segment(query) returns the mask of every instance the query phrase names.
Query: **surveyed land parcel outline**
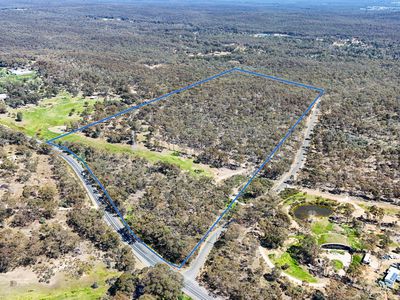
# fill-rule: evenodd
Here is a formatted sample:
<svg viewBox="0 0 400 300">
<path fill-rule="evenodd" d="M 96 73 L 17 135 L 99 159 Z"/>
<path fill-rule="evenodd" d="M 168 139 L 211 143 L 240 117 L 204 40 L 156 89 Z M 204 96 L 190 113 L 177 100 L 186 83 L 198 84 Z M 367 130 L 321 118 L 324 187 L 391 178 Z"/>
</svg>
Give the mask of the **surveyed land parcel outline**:
<svg viewBox="0 0 400 300">
<path fill-rule="evenodd" d="M 66 133 L 60 135 L 47 141 L 47 144 L 54 146 L 70 154 L 76 159 L 81 162 L 90 175 L 104 193 L 108 200 L 112 208 L 130 234 L 134 237 L 136 241 L 142 244 L 153 253 L 159 257 L 162 261 L 175 268 L 181 269 L 200 246 L 210 233 L 219 223 L 226 213 L 230 211 L 234 204 L 264 167 L 271 161 L 275 154 L 292 134 L 298 125 L 315 105 L 318 100 L 324 93 L 324 89 L 305 84 L 284 79 L 240 68 L 233 68 L 196 82 L 153 99 L 130 107 L 115 114 L 91 123 Z M 219 216 L 216 221 L 212 224 L 204 235 L 179 265 L 168 261 L 159 254 L 142 240 L 130 227 L 125 220 L 123 216 L 105 188 L 84 160 L 65 146 L 54 143 L 58 140 L 75 133 L 80 132 L 88 128 L 115 118 L 148 105 L 153 104 L 166 99 L 174 95 L 227 75 L 234 73 L 238 73 L 250 75 L 271 80 L 285 84 L 299 87 L 318 92 L 318 94 L 303 113 L 289 129 L 272 151 L 261 164 L 252 174 L 246 183 Z"/>
</svg>

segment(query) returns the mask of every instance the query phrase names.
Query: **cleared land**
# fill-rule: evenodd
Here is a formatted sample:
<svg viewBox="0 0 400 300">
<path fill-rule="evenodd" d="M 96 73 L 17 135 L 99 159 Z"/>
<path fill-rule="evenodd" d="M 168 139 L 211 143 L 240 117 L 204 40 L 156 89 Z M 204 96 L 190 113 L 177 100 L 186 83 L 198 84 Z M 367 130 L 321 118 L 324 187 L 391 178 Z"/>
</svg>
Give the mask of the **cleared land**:
<svg viewBox="0 0 400 300">
<path fill-rule="evenodd" d="M 91 108 L 97 100 L 91 99 L 84 99 L 81 97 L 73 97 L 66 93 L 58 95 L 59 96 L 41 101 L 38 106 L 15 109 L 9 109 L 8 117 L 7 115 L 0 116 L 0 123 L 23 132 L 32 137 L 36 137 L 40 139 L 45 140 L 58 136 L 60 134 L 55 127 L 68 125 L 80 119 L 80 114 L 86 109 L 90 110 Z M 18 123 L 15 119 L 15 116 L 18 112 L 22 113 L 22 121 Z"/>
<path fill-rule="evenodd" d="M 296 260 L 292 258 L 290 254 L 285 252 L 285 253 L 278 257 L 275 256 L 275 254 L 270 254 L 269 257 L 277 267 L 282 268 L 283 266 L 285 272 L 290 275 L 299 280 L 311 283 L 316 283 L 317 279 L 310 274 L 303 266 L 299 265 L 299 264 Z"/>
<path fill-rule="evenodd" d="M 51 285 L 37 283 L 33 283 L 35 279 L 28 280 L 26 284 L 20 282 L 21 277 L 25 279 L 29 277 L 30 271 L 25 269 L 19 269 L 4 275 L 0 274 L 0 298 L 10 300 L 29 300 L 33 299 L 54 300 L 60 299 L 93 300 L 103 297 L 106 293 L 109 286 L 106 282 L 106 280 L 119 275 L 120 273 L 106 269 L 104 265 L 98 264 L 83 277 L 78 279 L 74 278 L 62 273 L 58 275 Z M 18 285 L 10 287 L 10 281 L 14 280 Z M 92 288 L 91 286 L 96 281 L 98 288 Z"/>
<path fill-rule="evenodd" d="M 103 101 L 102 99 L 92 99 L 80 97 L 73 97 L 67 93 L 63 93 L 54 98 L 42 100 L 38 106 L 32 107 L 13 109 L 8 109 L 8 114 L 0 115 L 0 123 L 24 133 L 31 137 L 35 137 L 44 141 L 55 137 L 66 131 L 68 127 L 82 119 L 81 112 L 91 113 L 93 109 L 94 104 Z M 100 149 L 104 149 L 111 153 L 124 153 L 143 158 L 153 163 L 162 162 L 173 164 L 184 170 L 191 172 L 193 174 L 203 174 L 207 176 L 212 176 L 211 171 L 205 166 L 194 163 L 194 159 L 183 158 L 171 151 L 162 153 L 149 150 L 145 148 L 133 148 L 125 144 L 112 144 L 101 138 L 95 139 L 77 134 L 68 137 L 64 139 L 73 142 L 77 142 Z M 17 122 L 14 118 L 18 112 L 22 113 L 22 122 Z"/>
</svg>

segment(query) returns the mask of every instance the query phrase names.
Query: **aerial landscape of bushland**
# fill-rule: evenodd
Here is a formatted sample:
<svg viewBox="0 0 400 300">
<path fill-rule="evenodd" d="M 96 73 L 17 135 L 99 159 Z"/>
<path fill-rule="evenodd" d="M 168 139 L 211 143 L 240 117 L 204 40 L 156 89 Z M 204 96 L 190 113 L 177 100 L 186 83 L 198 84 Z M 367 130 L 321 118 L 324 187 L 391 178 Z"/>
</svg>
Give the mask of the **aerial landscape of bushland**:
<svg viewBox="0 0 400 300">
<path fill-rule="evenodd" d="M 289 86 L 273 81 L 265 83 L 265 78 L 235 74 L 236 76 L 226 77 L 179 94 L 154 105 L 145 107 L 121 117 L 87 128 L 82 132 L 94 142 L 99 139 L 114 144 L 131 144 L 132 153 L 118 154 L 107 154 L 85 144 L 79 146 L 79 141 L 64 145 L 84 159 L 107 189 L 111 197 L 125 216 L 130 226 L 136 230 L 144 241 L 150 245 L 167 259 L 175 263 L 181 262 L 205 233 L 209 227 L 231 200 L 235 190 L 245 183 L 245 174 L 259 165 L 311 103 L 317 93 L 303 88 Z M 141 158 L 134 158 L 135 149 L 154 149 L 160 151 L 164 148 L 172 148 L 178 149 L 170 154 L 179 157 L 190 157 L 202 164 L 207 171 L 210 167 L 224 170 L 223 175 L 206 173 L 201 169 L 189 174 L 183 169 L 166 162 L 153 163 Z M 286 159 L 269 174 L 262 179 L 266 182 L 272 177 L 277 178 L 287 166 L 295 148 L 292 144 L 291 149 L 285 148 Z M 95 107 L 93 116 L 97 116 L 100 109 Z M 252 83 L 252 88 L 247 92 L 242 85 L 248 88 Z M 283 111 L 281 107 L 292 108 Z"/>
<path fill-rule="evenodd" d="M 325 89 L 315 108 L 316 118 L 307 117 L 244 192 L 222 222 L 227 222 L 194 279 L 214 297 L 230 299 L 396 299 L 400 292 L 399 282 L 386 281 L 386 275 L 400 269 L 400 60 L 400 5 L 392 1 L 329 1 L 324 5 L 307 0 L 277 3 L 270 1 L 121 1 L 43 1 L 4 0 L 0 5 L 0 299 L 188 299 L 184 272 L 176 272 L 165 265 L 147 266 L 105 221 L 114 211 L 103 194 L 100 207 L 88 194 L 87 173 L 79 174 L 59 152 L 43 142 L 223 71 L 238 68 L 279 77 Z M 316 97 L 319 92 L 241 73 L 233 73 L 57 140 L 85 160 L 107 190 L 128 224 L 143 241 L 168 261 L 181 263 L 280 140 Z M 300 168 L 290 172 L 299 159 L 298 151 L 304 151 Z M 325 248 L 331 244 L 341 244 L 341 249 Z M 98 185 L 90 183 L 91 188 L 101 195 Z M 189 262 L 195 265 L 200 248 Z"/>
<path fill-rule="evenodd" d="M 54 283 L 53 277 L 60 269 L 64 270 L 70 284 L 80 288 L 85 287 L 78 283 L 84 273 L 89 274 L 84 281 L 89 285 L 96 281 L 99 287 L 98 291 L 88 292 L 95 297 L 107 290 L 105 280 L 113 275 L 118 274 L 118 270 L 133 269 L 135 265 L 135 259 L 130 251 L 126 251 L 125 246 L 119 241 L 118 236 L 101 221 L 101 213 L 90 209 L 90 202 L 83 189 L 65 163 L 58 157 L 50 154 L 49 148 L 36 142 L 19 133 L 0 127 L 0 142 L 2 146 L 0 154 L 2 183 L 0 217 L 1 224 L 0 235 L 1 255 L 0 262 L 1 274 L 17 269 L 11 276 L 12 280 L 11 286 L 16 285 L 25 271 L 27 280 L 35 278 L 41 283 Z M 1 285 L 2 297 L 18 297 L 19 293 L 13 294 L 8 291 L 10 283 L 2 278 Z M 61 284 L 60 289 L 53 291 L 55 296 L 68 291 L 68 285 Z M 42 287 L 33 293 L 38 297 L 46 295 L 46 289 Z M 109 257 L 109 265 L 112 269 L 107 271 L 106 264 L 101 262 L 100 257 Z M 88 211 L 84 219 L 78 216 L 82 210 Z M 30 267 L 29 271 L 17 268 L 22 267 Z M 27 287 L 23 287 L 19 292 L 28 291 Z M 36 280 L 29 282 L 31 289 Z M 93 244 L 89 243 L 85 238 L 92 240 Z"/>
</svg>

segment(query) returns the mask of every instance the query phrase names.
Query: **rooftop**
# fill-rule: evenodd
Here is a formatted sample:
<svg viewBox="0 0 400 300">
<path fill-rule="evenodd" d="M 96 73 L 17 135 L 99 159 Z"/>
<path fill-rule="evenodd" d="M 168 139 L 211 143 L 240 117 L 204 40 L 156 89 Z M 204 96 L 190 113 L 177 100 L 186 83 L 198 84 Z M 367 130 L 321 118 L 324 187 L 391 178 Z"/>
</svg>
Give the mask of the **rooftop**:
<svg viewBox="0 0 400 300">
<path fill-rule="evenodd" d="M 385 282 L 388 287 L 393 287 L 393 286 L 396 281 L 396 280 L 400 279 L 400 270 L 394 267 L 390 267 L 387 272 L 387 274 L 384 279 Z"/>
</svg>

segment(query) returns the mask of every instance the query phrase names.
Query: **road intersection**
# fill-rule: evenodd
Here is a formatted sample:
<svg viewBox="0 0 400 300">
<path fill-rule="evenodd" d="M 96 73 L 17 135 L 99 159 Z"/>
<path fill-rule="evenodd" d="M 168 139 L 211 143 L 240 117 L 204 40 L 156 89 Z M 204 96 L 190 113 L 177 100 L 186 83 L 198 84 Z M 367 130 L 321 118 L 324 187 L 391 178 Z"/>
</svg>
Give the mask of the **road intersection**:
<svg viewBox="0 0 400 300">
<path fill-rule="evenodd" d="M 212 248 L 213 244 L 217 239 L 222 230 L 218 228 L 210 235 L 211 239 L 203 244 L 207 246 L 201 248 L 198 255 L 194 259 L 190 267 L 181 271 L 173 268 L 176 271 L 182 273 L 184 280 L 184 285 L 183 292 L 194 299 L 205 300 L 219 299 L 212 295 L 196 281 L 196 277 Z M 164 261 L 158 256 L 151 251 L 139 241 L 129 241 L 123 233 L 124 226 L 117 216 L 105 210 L 104 213 L 104 219 L 106 223 L 116 231 L 124 242 L 130 246 L 135 256 L 146 266 L 154 266 L 160 263 L 164 263 Z M 101 196 L 84 175 L 84 168 L 70 155 L 62 151 L 55 146 L 54 149 L 71 167 L 83 185 L 93 205 L 97 208 L 101 207 L 102 203 Z"/>
<path fill-rule="evenodd" d="M 203 241 L 202 246 L 198 248 L 197 254 L 192 260 L 188 267 L 181 269 L 170 267 L 184 276 L 184 286 L 183 291 L 188 295 L 195 299 L 205 300 L 218 298 L 209 293 L 204 287 L 200 286 L 196 279 L 215 243 L 223 231 L 225 227 L 219 223 L 208 232 Z M 282 178 L 275 183 L 272 189 L 274 192 L 278 192 L 288 186 L 288 181 L 296 176 L 297 172 L 301 169 L 304 164 L 307 149 L 309 146 L 312 130 L 318 119 L 319 105 L 320 97 L 317 97 L 314 104 L 304 113 L 310 113 L 306 122 L 301 146 L 296 154 L 293 162 L 289 171 L 282 176 Z M 120 220 L 118 215 L 115 215 L 105 210 L 104 217 L 107 224 L 119 233 L 124 242 L 130 245 L 135 256 L 146 266 L 153 266 L 159 263 L 164 263 L 163 259 L 145 245 L 140 241 L 133 241 L 123 233 L 125 225 Z M 71 155 L 62 151 L 53 144 L 54 148 L 65 161 L 70 165 L 77 175 L 84 186 L 94 206 L 99 207 L 102 203 L 101 195 L 84 174 L 84 167 Z M 298 122 L 302 119 L 301 117 Z"/>
</svg>

